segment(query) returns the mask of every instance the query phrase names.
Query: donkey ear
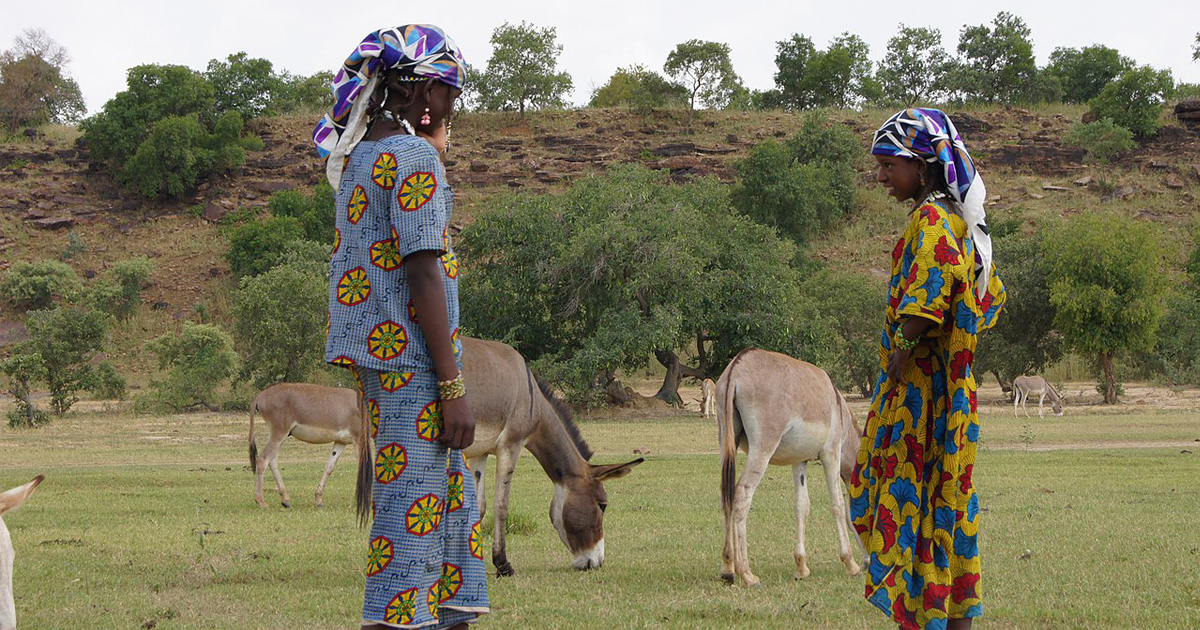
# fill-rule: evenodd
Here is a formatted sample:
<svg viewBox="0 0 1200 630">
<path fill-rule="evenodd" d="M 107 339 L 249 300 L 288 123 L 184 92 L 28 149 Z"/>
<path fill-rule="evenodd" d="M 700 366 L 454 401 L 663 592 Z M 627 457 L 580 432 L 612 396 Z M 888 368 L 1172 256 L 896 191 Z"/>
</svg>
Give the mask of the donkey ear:
<svg viewBox="0 0 1200 630">
<path fill-rule="evenodd" d="M 21 486 L 14 488 L 0 494 L 0 515 L 18 507 L 30 496 L 31 496 L 36 488 L 44 479 L 44 475 L 39 475 L 30 482 Z"/>
<path fill-rule="evenodd" d="M 645 458 L 638 458 L 629 462 L 621 464 L 595 465 L 590 466 L 593 478 L 599 480 L 617 479 L 626 475 L 631 471 L 633 467 L 643 462 Z"/>
</svg>

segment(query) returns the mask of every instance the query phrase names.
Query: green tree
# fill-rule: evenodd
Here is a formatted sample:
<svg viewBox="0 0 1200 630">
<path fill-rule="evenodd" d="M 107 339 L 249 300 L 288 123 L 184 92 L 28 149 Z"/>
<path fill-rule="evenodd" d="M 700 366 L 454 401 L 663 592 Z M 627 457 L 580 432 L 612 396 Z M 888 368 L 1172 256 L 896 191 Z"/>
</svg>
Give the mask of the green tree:
<svg viewBox="0 0 1200 630">
<path fill-rule="evenodd" d="M 1099 118 L 1109 118 L 1116 124 L 1129 130 L 1137 137 L 1144 138 L 1154 136 L 1160 125 L 1159 120 L 1165 100 L 1175 86 L 1170 70 L 1155 70 L 1147 65 L 1124 72 L 1102 88 L 1099 94 L 1089 102 L 1090 109 Z"/>
<path fill-rule="evenodd" d="M 323 364 L 329 290 L 327 270 L 313 264 L 281 264 L 257 276 L 241 278 L 233 304 L 234 333 L 243 362 L 242 376 L 253 380 L 255 386 L 262 388 L 278 382 L 305 382 L 312 372 Z"/>
<path fill-rule="evenodd" d="M 680 378 L 715 375 L 735 352 L 752 345 L 796 353 L 816 353 L 827 337 L 812 331 L 821 319 L 804 320 L 798 298 L 799 274 L 792 266 L 796 246 L 729 210 L 727 189 L 711 179 L 676 185 L 668 184 L 668 173 L 651 171 L 635 164 L 612 168 L 606 175 L 586 178 L 561 195 L 505 198 L 465 229 L 457 245 L 470 272 L 463 277 L 464 327 L 476 334 L 512 343 L 579 402 L 621 401 L 627 397 L 617 378 L 620 371 L 643 368 L 652 356 L 668 370 L 656 397 L 677 404 Z M 699 367 L 688 365 L 678 354 L 679 348 L 696 343 Z M 729 238 L 753 246 L 729 247 Z"/>
<path fill-rule="evenodd" d="M 69 58 L 66 49 L 52 39 L 41 29 L 26 29 L 15 39 L 13 48 L 0 53 L 0 119 L 9 133 L 15 132 L 20 126 L 40 124 L 49 121 L 63 124 L 76 123 L 86 110 L 78 84 L 65 72 Z"/>
<path fill-rule="evenodd" d="M 107 334 L 109 320 L 108 315 L 91 309 L 75 307 L 62 307 L 53 309 L 30 312 L 27 321 L 30 336 L 27 349 L 29 353 L 38 355 L 44 368 L 43 378 L 51 394 L 51 410 L 58 415 L 64 415 L 78 398 L 74 395 L 79 391 L 90 387 L 92 376 L 91 360 L 101 348 Z"/>
<path fill-rule="evenodd" d="M 774 228 L 802 244 L 841 220 L 853 207 L 857 175 L 854 166 L 864 150 L 855 134 L 839 124 L 827 125 L 810 115 L 798 133 L 783 144 L 770 139 L 752 149 L 748 157 L 737 163 L 738 180 L 733 193 L 735 207 L 754 220 Z"/>
<path fill-rule="evenodd" d="M 974 369 L 979 377 L 990 372 L 1004 391 L 1010 391 L 1012 381 L 1018 376 L 1038 373 L 1061 358 L 1064 351 L 1062 335 L 1055 329 L 1054 322 L 1056 312 L 1042 259 L 1044 246 L 1040 234 L 1023 234 L 1019 229 L 1019 223 L 1005 231 L 1003 224 L 994 221 L 992 227 L 995 263 L 1005 285 L 1006 299 L 1003 315 L 993 329 L 980 336 Z"/>
<path fill-rule="evenodd" d="M 1066 345 L 1078 352 L 1097 356 L 1103 373 L 1101 388 L 1107 404 L 1117 403 L 1118 388 L 1113 369 L 1113 360 L 1119 353 L 1152 348 L 1162 315 L 1164 280 L 1158 234 L 1153 227 L 1113 213 L 1092 212 L 1075 216 L 1048 232 L 1041 250 L 1050 291 L 1050 301 L 1056 311 L 1053 325 L 1063 334 Z"/>
<path fill-rule="evenodd" d="M 264 273 L 276 264 L 278 254 L 287 244 L 302 240 L 306 231 L 300 220 L 293 217 L 276 217 L 261 221 L 253 221 L 237 227 L 230 236 L 230 249 L 225 255 L 235 276 L 240 278 Z"/>
<path fill-rule="evenodd" d="M 5 272 L 0 282 L 0 295 L 13 307 L 20 310 L 41 310 L 50 308 L 56 299 L 69 300 L 82 290 L 82 284 L 76 272 L 67 264 L 52 260 L 41 260 L 28 262 L 18 262 Z"/>
<path fill-rule="evenodd" d="M 83 122 L 83 140 L 90 150 L 92 158 L 107 162 L 117 171 L 134 155 L 154 124 L 164 118 L 197 115 L 202 123 L 209 123 L 214 111 L 215 95 L 212 85 L 200 74 L 184 66 L 172 65 L 141 65 L 129 69 L 127 73 L 127 89 L 119 93 L 106 103 L 102 111 Z"/>
<path fill-rule="evenodd" d="M 824 365 L 837 386 L 847 390 L 856 390 L 862 397 L 869 397 L 880 372 L 878 344 L 883 322 L 882 312 L 886 299 L 886 282 L 835 266 L 809 275 L 801 287 L 804 297 L 815 305 L 819 314 L 827 320 L 841 343 L 834 345 L 837 352 L 836 361 Z"/>
<path fill-rule="evenodd" d="M 272 62 L 261 58 L 251 58 L 243 51 L 228 56 L 225 61 L 214 59 L 209 61 L 205 76 L 214 89 L 216 113 L 235 111 L 246 121 L 262 116 L 279 113 L 278 101 L 284 89 L 284 82 L 274 72 Z"/>
<path fill-rule="evenodd" d="M 815 107 L 849 107 L 865 101 L 877 101 L 881 95 L 880 86 L 873 75 L 868 46 L 859 36 L 846 33 L 832 40 L 827 50 L 818 51 L 808 37 L 794 34 L 790 40 L 777 42 L 776 73 L 775 78 L 780 104 L 790 109 L 803 109 Z"/>
<path fill-rule="evenodd" d="M 656 108 L 675 106 L 686 102 L 688 98 L 687 90 L 680 85 L 669 82 L 657 73 L 640 65 L 636 65 L 618 69 L 602 87 L 595 89 L 588 107 L 608 107 L 625 106 L 640 112 L 648 112 Z"/>
<path fill-rule="evenodd" d="M 1195 39 L 1195 43 L 1193 45 L 1193 61 L 1200 61 L 1200 32 L 1198 32 Z"/>
<path fill-rule="evenodd" d="M 687 90 L 689 111 L 695 111 L 698 102 L 705 107 L 719 109 L 725 107 L 741 86 L 741 82 L 733 69 L 730 59 L 730 49 L 727 44 L 695 39 L 678 44 L 668 56 L 664 66 L 664 72 Z"/>
<path fill-rule="evenodd" d="M 936 28 L 910 27 L 901 24 L 898 34 L 889 39 L 886 56 L 881 64 L 877 75 L 881 91 L 888 102 L 909 107 L 931 100 L 941 89 L 950 59 L 941 44 L 941 32 Z"/>
<path fill-rule="evenodd" d="M 557 61 L 563 47 L 556 41 L 556 29 L 552 27 L 540 28 L 524 22 L 519 25 L 512 25 L 506 22 L 494 30 L 491 39 L 493 50 L 485 70 L 475 81 L 480 106 L 485 110 L 498 111 L 518 110 L 523 116 L 527 108 L 560 108 L 565 106 L 564 97 L 571 92 L 573 85 L 569 73 L 556 71 Z"/>
<path fill-rule="evenodd" d="M 1063 88 L 1063 101 L 1071 103 L 1085 103 L 1098 95 L 1104 86 L 1116 78 L 1123 72 L 1133 68 L 1132 60 L 1123 56 L 1115 49 L 1100 44 L 1081 48 L 1057 48 L 1051 53 L 1049 63 L 1043 72 L 1057 78 Z"/>
<path fill-rule="evenodd" d="M 952 75 L 953 89 L 965 100 L 974 100 L 990 103 L 1008 103 L 1020 101 L 1029 85 L 1033 82 L 1037 70 L 1030 38 L 1031 31 L 1022 19 L 1010 13 L 1002 11 L 994 18 L 991 29 L 986 25 L 964 27 L 960 34 L 957 50 L 959 57 L 957 67 Z"/>
<path fill-rule="evenodd" d="M 281 113 L 288 113 L 305 110 L 316 111 L 324 111 L 333 105 L 333 99 L 330 87 L 335 76 L 332 71 L 321 71 L 307 76 L 284 73 L 279 76 L 280 87 L 274 96 L 275 100 L 273 107 Z M 473 75 L 468 75 L 473 81 Z"/>
<path fill-rule="evenodd" d="M 43 410 L 37 409 L 32 400 L 31 393 L 31 384 L 44 378 L 46 366 L 42 363 L 40 355 L 29 350 L 27 344 L 19 344 L 11 349 L 11 355 L 0 360 L 0 371 L 8 380 L 8 393 L 14 398 L 14 405 L 7 415 L 9 426 L 13 428 L 31 428 L 48 423 L 51 417 Z"/>
<path fill-rule="evenodd" d="M 148 342 L 145 347 L 158 358 L 160 372 L 166 372 L 166 380 L 152 382 L 153 394 L 146 400 L 179 411 L 201 405 L 212 411 L 218 411 L 216 389 L 234 374 L 237 364 L 237 359 L 232 337 L 226 332 L 215 325 L 184 323 L 180 334 L 168 333 Z"/>
</svg>

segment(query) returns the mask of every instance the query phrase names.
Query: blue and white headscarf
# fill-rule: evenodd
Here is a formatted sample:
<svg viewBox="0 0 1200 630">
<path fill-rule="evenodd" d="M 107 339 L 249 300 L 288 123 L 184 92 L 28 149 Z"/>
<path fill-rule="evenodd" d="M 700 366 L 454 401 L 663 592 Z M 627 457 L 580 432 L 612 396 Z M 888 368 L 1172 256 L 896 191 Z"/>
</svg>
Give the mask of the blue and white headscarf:
<svg viewBox="0 0 1200 630">
<path fill-rule="evenodd" d="M 890 155 L 922 160 L 930 164 L 939 163 L 943 169 L 950 194 L 961 205 L 963 216 L 975 244 L 976 254 L 976 292 L 981 300 L 988 288 L 993 257 L 992 242 L 987 230 L 985 208 L 986 188 L 962 139 L 949 117 L 939 109 L 911 108 L 895 114 L 876 132 L 871 154 Z"/>
<path fill-rule="evenodd" d="M 413 80 L 433 78 L 460 89 L 464 83 L 465 62 L 456 43 L 437 25 L 411 24 L 372 32 L 354 49 L 337 73 L 330 87 L 336 103 L 318 123 L 312 136 L 319 155 L 326 160 L 327 177 L 334 188 L 338 188 L 345 158 L 367 132 L 366 109 L 384 71 L 399 68 L 403 78 Z"/>
</svg>

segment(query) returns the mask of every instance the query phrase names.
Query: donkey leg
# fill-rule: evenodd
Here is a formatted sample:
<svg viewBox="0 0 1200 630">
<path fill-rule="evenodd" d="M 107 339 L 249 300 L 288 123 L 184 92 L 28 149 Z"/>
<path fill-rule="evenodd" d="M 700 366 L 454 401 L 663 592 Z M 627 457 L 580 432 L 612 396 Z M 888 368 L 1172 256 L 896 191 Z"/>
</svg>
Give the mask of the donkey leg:
<svg viewBox="0 0 1200 630">
<path fill-rule="evenodd" d="M 805 535 L 806 521 L 810 512 L 810 503 L 806 477 L 807 461 L 792 466 L 795 495 L 795 504 L 794 508 L 797 528 L 797 542 L 794 554 L 796 566 L 793 578 L 798 580 L 810 576 L 810 570 L 807 566 L 807 555 L 805 545 Z"/>
<path fill-rule="evenodd" d="M 735 488 L 734 497 L 733 514 L 735 537 L 735 573 L 743 579 L 746 586 L 757 586 L 760 581 L 750 570 L 748 561 L 747 528 L 748 513 L 757 487 L 765 473 L 769 462 L 769 454 L 756 450 L 752 443 L 745 469 Z"/>
<path fill-rule="evenodd" d="M 277 488 L 281 496 L 281 502 L 284 507 L 290 507 L 291 503 L 290 499 L 283 482 L 278 466 L 278 457 L 282 441 L 287 438 L 287 434 L 277 438 L 273 433 L 264 450 L 264 458 L 269 466 L 277 485 Z"/>
<path fill-rule="evenodd" d="M 335 443 L 329 460 L 316 489 L 315 498 L 315 505 L 318 507 L 323 507 L 323 494 L 326 482 L 332 473 L 337 462 L 342 452 L 347 445 L 343 443 Z"/>
<path fill-rule="evenodd" d="M 266 452 L 265 447 L 264 450 L 258 453 L 255 462 L 255 474 L 256 478 L 255 487 L 255 500 L 258 505 L 263 508 L 268 507 L 263 496 L 263 486 L 267 463 Z M 268 445 L 270 442 L 270 434 L 268 434 Z"/>
<path fill-rule="evenodd" d="M 735 559 L 736 533 L 734 524 L 732 504 L 727 505 L 722 501 L 724 516 L 725 536 L 722 557 L 722 570 L 720 576 L 722 580 L 729 584 L 735 583 Z M 735 501 L 736 499 L 736 488 L 735 490 Z"/>
<path fill-rule="evenodd" d="M 492 555 L 493 564 L 496 568 L 499 576 L 511 576 L 516 573 L 506 556 L 506 528 L 511 488 L 511 481 L 519 451 L 513 452 L 510 446 L 504 445 L 497 449 L 496 486 L 494 522 L 494 533 Z M 518 443 L 517 449 L 521 448 Z"/>
<path fill-rule="evenodd" d="M 842 480 L 839 474 L 841 467 L 841 452 L 834 450 L 828 458 L 823 455 L 822 460 L 827 484 L 831 498 L 831 506 L 837 534 L 839 547 L 839 554 L 848 575 L 858 575 L 860 568 L 852 553 L 850 537 L 851 531 L 848 510 L 843 491 Z"/>
<path fill-rule="evenodd" d="M 468 461 L 468 465 L 474 476 L 476 487 L 476 499 L 479 511 L 479 517 L 482 521 L 486 513 L 487 502 L 485 488 L 485 483 L 486 469 L 488 454 L 484 453 L 482 455 L 472 458 Z"/>
<path fill-rule="evenodd" d="M 1045 399 L 1047 395 L 1044 389 L 1039 400 L 1038 406 L 1039 418 L 1044 417 L 1044 412 L 1043 407 Z"/>
</svg>

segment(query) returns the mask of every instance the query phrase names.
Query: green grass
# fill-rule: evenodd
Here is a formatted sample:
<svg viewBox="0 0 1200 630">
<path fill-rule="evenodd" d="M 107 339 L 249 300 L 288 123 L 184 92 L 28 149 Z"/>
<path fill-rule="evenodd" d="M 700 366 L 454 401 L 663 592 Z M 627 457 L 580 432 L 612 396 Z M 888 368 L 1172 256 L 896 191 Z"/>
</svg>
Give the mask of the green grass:
<svg viewBox="0 0 1200 630">
<path fill-rule="evenodd" d="M 327 488 L 325 509 L 314 508 L 312 494 L 328 451 L 324 447 L 285 442 L 281 463 L 295 507 L 284 511 L 270 493 L 271 509 L 256 508 L 246 452 L 246 418 L 242 413 L 147 416 L 97 412 L 75 414 L 33 431 L 0 430 L 0 486 L 7 489 L 43 472 L 48 479 L 24 508 L 7 516 L 16 549 L 15 591 L 22 628 L 137 628 L 153 620 L 156 628 L 353 628 L 360 605 L 365 533 L 356 527 L 351 509 L 353 457 L 347 456 Z M 492 611 L 482 627 L 622 628 L 627 627 L 894 628 L 861 598 L 863 578 L 845 576 L 837 556 L 822 473 L 815 465 L 808 542 L 813 575 L 802 582 L 792 581 L 794 533 L 790 471 L 772 467 L 756 498 L 750 524 L 751 565 L 764 582 L 758 590 L 729 587 L 718 581 L 722 536 L 715 426 L 700 417 L 681 415 L 662 418 L 588 421 L 582 426 L 601 463 L 629 460 L 633 449 L 650 450 L 646 461 L 626 478 L 608 483 L 607 562 L 599 571 L 576 573 L 546 516 L 552 489 L 534 460 L 523 456 L 514 481 L 509 556 L 519 575 L 492 582 Z M 1127 449 L 1103 448 L 1103 442 L 1187 442 L 1200 438 L 1200 419 L 1193 413 L 1090 414 L 1031 421 L 988 409 L 976 478 L 986 512 L 982 539 L 986 614 L 979 628 L 1134 628 L 1183 627 L 1200 625 L 1200 548 L 1194 517 L 1200 507 L 1200 445 Z M 1025 450 L 1020 431 L 1036 422 L 1033 448 L 1087 444 L 1100 449 Z"/>
</svg>

